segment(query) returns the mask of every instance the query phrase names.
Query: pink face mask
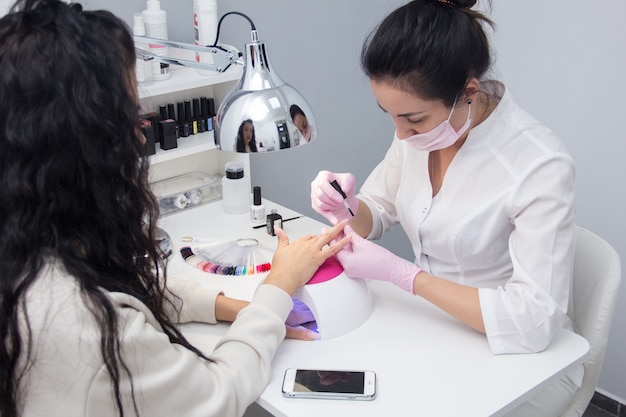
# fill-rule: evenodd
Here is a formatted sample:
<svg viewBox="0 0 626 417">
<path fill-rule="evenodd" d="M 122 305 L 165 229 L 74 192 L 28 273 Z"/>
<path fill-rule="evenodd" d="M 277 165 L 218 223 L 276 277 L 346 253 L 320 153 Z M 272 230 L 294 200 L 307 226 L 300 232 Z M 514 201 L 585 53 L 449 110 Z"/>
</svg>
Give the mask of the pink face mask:
<svg viewBox="0 0 626 417">
<path fill-rule="evenodd" d="M 454 110 L 456 103 L 456 98 L 451 111 L 447 119 L 443 121 L 440 125 L 430 131 L 414 135 L 403 139 L 419 150 L 428 151 L 433 151 L 443 149 L 448 147 L 455 143 L 469 128 L 471 124 L 471 100 L 468 101 L 469 106 L 467 119 L 465 123 L 459 131 L 455 131 L 449 122 Z"/>
</svg>

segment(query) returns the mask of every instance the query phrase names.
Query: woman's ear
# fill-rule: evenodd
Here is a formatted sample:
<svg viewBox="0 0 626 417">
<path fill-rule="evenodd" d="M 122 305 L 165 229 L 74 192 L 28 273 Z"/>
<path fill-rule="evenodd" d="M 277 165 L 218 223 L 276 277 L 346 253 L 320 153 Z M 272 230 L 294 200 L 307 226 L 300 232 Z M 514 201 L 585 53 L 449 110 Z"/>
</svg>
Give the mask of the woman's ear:
<svg viewBox="0 0 626 417">
<path fill-rule="evenodd" d="M 467 102 L 470 101 L 475 101 L 475 96 L 480 90 L 480 82 L 477 78 L 473 77 L 467 81 L 464 91 L 464 95 L 462 96 L 462 100 Z"/>
</svg>

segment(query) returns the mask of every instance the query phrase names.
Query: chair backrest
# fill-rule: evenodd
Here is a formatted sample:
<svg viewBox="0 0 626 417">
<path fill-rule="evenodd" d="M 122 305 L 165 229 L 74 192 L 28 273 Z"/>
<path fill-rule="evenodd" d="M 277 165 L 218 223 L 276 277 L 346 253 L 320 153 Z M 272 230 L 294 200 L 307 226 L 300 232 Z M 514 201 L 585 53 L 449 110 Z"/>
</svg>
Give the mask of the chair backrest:
<svg viewBox="0 0 626 417">
<path fill-rule="evenodd" d="M 573 322 L 577 332 L 588 340 L 590 347 L 590 352 L 584 364 L 585 372 L 581 388 L 572 402 L 567 412 L 562 416 L 582 416 L 590 401 L 595 391 L 603 363 L 612 319 L 621 277 L 621 266 L 620 257 L 610 244 L 595 234 L 577 225 L 575 232 L 575 243 L 572 293 L 569 311 L 569 315 Z"/>
</svg>

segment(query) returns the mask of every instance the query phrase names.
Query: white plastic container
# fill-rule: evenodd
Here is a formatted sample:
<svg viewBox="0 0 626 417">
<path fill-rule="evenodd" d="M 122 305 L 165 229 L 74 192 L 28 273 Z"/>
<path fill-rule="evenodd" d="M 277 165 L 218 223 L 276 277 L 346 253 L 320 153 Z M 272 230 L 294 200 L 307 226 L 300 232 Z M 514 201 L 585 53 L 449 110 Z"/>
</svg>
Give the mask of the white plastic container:
<svg viewBox="0 0 626 417">
<path fill-rule="evenodd" d="M 194 24 L 194 44 L 204 46 L 212 46 L 215 42 L 217 34 L 218 20 L 218 9 L 216 0 L 193 0 Z M 196 52 L 196 62 L 213 63 L 213 56 L 209 53 L 204 53 Z M 214 74 L 216 72 L 205 70 L 200 70 L 200 72 L 206 75 Z"/>
<path fill-rule="evenodd" d="M 160 0 L 147 0 L 147 9 L 142 12 L 142 15 L 145 26 L 145 33 L 147 37 L 166 40 L 168 39 L 167 16 L 165 11 L 160 9 Z M 150 44 L 149 46 L 152 52 L 159 56 L 168 56 L 168 47 L 166 46 L 154 44 Z M 162 74 L 160 61 L 154 60 L 152 67 L 152 73 L 155 80 L 163 79 Z"/>
<path fill-rule="evenodd" d="M 213 45 L 217 36 L 218 16 L 217 0 L 193 0 L 194 22 L 194 40 L 196 45 Z"/>
<path fill-rule="evenodd" d="M 162 180 L 151 184 L 151 188 L 159 201 L 161 215 L 165 215 L 182 210 L 202 205 L 211 202 L 219 200 L 222 196 L 221 185 L 221 179 L 219 175 L 211 175 L 201 171 L 194 171 L 189 173 Z"/>
<path fill-rule="evenodd" d="M 250 192 L 248 182 L 244 175 L 244 167 L 242 162 L 232 161 L 225 164 L 225 174 L 222 179 L 222 202 L 223 210 L 229 214 L 243 214 L 248 213 L 250 206 Z"/>
<path fill-rule="evenodd" d="M 138 54 L 136 64 L 136 76 L 139 85 L 148 85 L 152 83 L 152 65 L 154 61 L 154 58 L 144 58 L 139 55 Z M 133 21 L 133 34 L 136 36 L 146 36 L 145 29 L 145 25 L 143 19 L 143 15 L 140 13 L 135 13 Z M 142 43 L 136 42 L 135 44 L 136 48 L 146 51 L 150 51 L 148 43 Z"/>
</svg>

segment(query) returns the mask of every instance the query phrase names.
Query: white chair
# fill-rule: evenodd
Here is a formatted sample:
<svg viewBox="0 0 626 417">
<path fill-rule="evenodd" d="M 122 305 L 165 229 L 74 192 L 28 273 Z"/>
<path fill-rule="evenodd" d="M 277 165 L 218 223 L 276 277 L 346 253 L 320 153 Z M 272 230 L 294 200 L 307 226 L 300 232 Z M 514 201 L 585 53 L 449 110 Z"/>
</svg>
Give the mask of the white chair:
<svg viewBox="0 0 626 417">
<path fill-rule="evenodd" d="M 565 412 L 562 417 L 582 416 L 589 404 L 595 391 L 604 359 L 607 342 L 621 277 L 621 266 L 620 257 L 610 244 L 595 234 L 577 225 L 575 233 L 575 245 L 572 294 L 570 300 L 569 315 L 574 324 L 576 331 L 586 339 L 590 345 L 589 355 L 584 364 L 585 372 L 581 387 Z"/>
</svg>

